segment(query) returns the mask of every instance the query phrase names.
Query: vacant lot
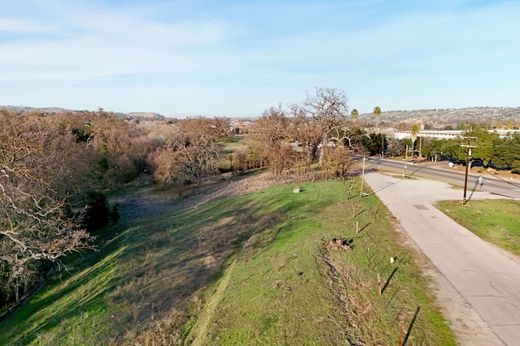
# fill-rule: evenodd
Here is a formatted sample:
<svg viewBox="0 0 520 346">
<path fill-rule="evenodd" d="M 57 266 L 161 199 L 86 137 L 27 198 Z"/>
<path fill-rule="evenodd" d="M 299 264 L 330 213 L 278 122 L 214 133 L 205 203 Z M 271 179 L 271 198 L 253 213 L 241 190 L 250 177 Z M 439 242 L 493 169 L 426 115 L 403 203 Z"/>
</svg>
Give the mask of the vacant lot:
<svg viewBox="0 0 520 346">
<path fill-rule="evenodd" d="M 438 208 L 456 221 L 483 239 L 495 244 L 520 256 L 520 201 L 508 200 L 474 200 L 463 206 L 459 201 L 443 201 L 438 203 Z"/>
<path fill-rule="evenodd" d="M 186 200 L 171 201 L 160 206 L 160 213 L 154 213 L 148 203 L 137 203 L 144 198 L 140 190 L 119 199 L 122 218 L 119 224 L 99 235 L 99 251 L 66 263 L 68 270 L 53 274 L 51 281 L 21 308 L 0 324 L 0 344 L 101 344 L 108 343 L 173 344 L 180 343 L 211 344 L 344 344 L 346 339 L 355 344 L 397 344 L 400 337 L 407 338 L 409 344 L 445 345 L 454 343 L 450 331 L 426 290 L 411 251 L 403 245 L 381 204 L 374 196 L 359 198 L 354 184 L 332 181 L 303 184 L 303 193 L 293 194 L 291 184 L 273 187 L 245 195 L 222 198 L 190 208 L 178 209 L 187 205 Z M 343 249 L 326 246 L 333 237 L 344 239 L 349 245 Z M 156 200 L 151 189 L 146 197 L 151 201 Z M 413 320 L 413 329 L 406 335 Z M 391 264 L 390 257 L 398 257 Z M 356 221 L 360 230 L 356 233 Z"/>
</svg>

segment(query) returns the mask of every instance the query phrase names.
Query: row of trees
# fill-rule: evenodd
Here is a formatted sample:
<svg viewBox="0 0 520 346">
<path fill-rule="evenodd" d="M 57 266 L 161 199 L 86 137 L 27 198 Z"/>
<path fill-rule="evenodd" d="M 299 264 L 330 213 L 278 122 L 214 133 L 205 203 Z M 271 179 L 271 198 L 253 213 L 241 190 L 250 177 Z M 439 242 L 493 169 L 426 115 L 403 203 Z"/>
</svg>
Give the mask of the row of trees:
<svg viewBox="0 0 520 346">
<path fill-rule="evenodd" d="M 472 136 L 472 143 L 475 147 L 472 151 L 472 160 L 481 162 L 484 166 L 488 166 L 500 169 L 510 169 L 515 173 L 520 174 L 520 135 L 518 134 L 508 137 L 502 138 L 495 132 L 489 132 L 486 128 L 476 127 L 466 133 L 466 136 Z M 459 139 L 452 139 L 448 140 L 427 140 L 423 143 L 422 150 L 425 156 L 429 158 L 442 157 L 454 160 L 465 160 L 467 155 L 466 149 L 461 146 L 463 140 Z"/>
<path fill-rule="evenodd" d="M 0 297 L 1 301 L 18 300 L 42 275 L 54 263 L 59 263 L 65 255 L 94 247 L 92 231 L 106 224 L 117 212 L 109 209 L 105 197 L 106 192 L 120 187 L 144 174 L 151 175 L 160 183 L 181 185 L 200 182 L 203 177 L 215 173 L 218 156 L 217 141 L 228 134 L 229 122 L 224 119 L 188 119 L 176 122 L 137 122 L 104 112 L 91 112 L 49 115 L 29 114 L 19 115 L 0 110 L 0 221 Z"/>
<path fill-rule="evenodd" d="M 512 169 L 513 172 L 520 173 L 520 134 L 515 134 L 501 139 L 497 132 L 490 131 L 485 127 L 481 127 L 473 125 L 462 137 L 471 137 L 474 146 L 471 157 L 473 162 L 478 162 L 482 165 L 502 169 Z M 465 161 L 467 156 L 467 149 L 460 144 L 467 144 L 465 138 L 451 139 L 440 139 L 418 138 L 420 128 L 418 124 L 413 124 L 410 128 L 412 138 L 402 140 L 392 139 L 388 139 L 388 144 L 385 148 L 386 153 L 393 156 L 401 156 L 405 155 L 406 147 L 410 148 L 409 152 L 411 156 L 418 155 L 423 156 L 429 159 L 447 159 L 455 161 Z"/>
</svg>

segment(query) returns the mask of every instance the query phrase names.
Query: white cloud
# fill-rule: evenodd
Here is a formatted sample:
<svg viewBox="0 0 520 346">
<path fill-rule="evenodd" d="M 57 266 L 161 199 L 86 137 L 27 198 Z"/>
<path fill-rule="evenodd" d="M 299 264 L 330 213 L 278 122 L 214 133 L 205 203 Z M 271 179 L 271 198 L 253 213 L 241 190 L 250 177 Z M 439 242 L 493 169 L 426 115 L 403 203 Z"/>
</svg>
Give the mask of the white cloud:
<svg viewBox="0 0 520 346">
<path fill-rule="evenodd" d="M 52 105 L 77 104 L 83 107 L 88 103 L 114 108 L 142 104 L 141 109 L 157 104 L 157 110 L 166 112 L 192 109 L 204 112 L 242 109 L 250 114 L 279 102 L 296 101 L 314 86 L 342 87 L 359 110 L 370 110 L 377 101 L 384 109 L 410 107 L 436 102 L 435 106 L 443 107 L 442 101 L 462 97 L 467 102 L 505 103 L 510 94 L 489 92 L 493 85 L 504 89 L 519 77 L 520 45 L 516 44 L 520 29 L 516 22 L 520 12 L 520 6 L 510 3 L 478 9 L 398 11 L 368 25 L 320 25 L 329 12 L 347 11 L 344 21 L 371 18 L 374 9 L 366 4 L 347 8 L 342 3 L 326 4 L 316 2 L 294 14 L 292 5 L 272 3 L 264 10 L 259 4 L 232 5 L 235 15 L 212 16 L 197 13 L 183 17 L 174 13 L 175 6 L 150 5 L 107 7 L 96 1 L 20 0 L 19 8 L 33 9 L 18 17 L 0 9 L 0 43 L 0 98 L 0 104 L 16 100 L 46 100 Z M 286 30 L 278 24 L 285 21 L 299 24 L 298 30 Z M 383 1 L 375 0 L 370 4 L 376 8 Z M 271 13 L 279 19 L 270 22 Z M 254 17 L 258 11 L 264 11 L 260 17 Z M 285 18 L 292 13 L 296 18 Z M 344 18 L 336 17 L 338 23 Z"/>
<path fill-rule="evenodd" d="M 34 3 L 43 14 L 36 19 L 0 20 L 0 29 L 9 28 L 10 32 L 40 33 L 52 31 L 52 35 L 31 38 L 12 36 L 0 44 L 0 80 L 4 82 L 38 79 L 60 80 L 70 78 L 80 78 L 113 75 L 184 71 L 209 72 L 222 67 L 224 59 L 219 58 L 218 45 L 223 43 L 233 35 L 230 24 L 222 20 L 211 18 L 173 22 L 156 21 L 147 17 L 147 13 L 137 9 L 118 10 L 75 2 L 63 7 L 57 7 L 55 0 L 44 4 L 40 2 Z M 216 54 L 209 59 L 208 53 L 212 51 Z M 54 28 L 46 24 L 53 22 Z"/>
<path fill-rule="evenodd" d="M 57 30 L 51 26 L 39 24 L 33 22 L 28 20 L 3 18 L 0 17 L 0 33 L 10 33 L 31 34 L 35 34 L 48 33 Z"/>
</svg>

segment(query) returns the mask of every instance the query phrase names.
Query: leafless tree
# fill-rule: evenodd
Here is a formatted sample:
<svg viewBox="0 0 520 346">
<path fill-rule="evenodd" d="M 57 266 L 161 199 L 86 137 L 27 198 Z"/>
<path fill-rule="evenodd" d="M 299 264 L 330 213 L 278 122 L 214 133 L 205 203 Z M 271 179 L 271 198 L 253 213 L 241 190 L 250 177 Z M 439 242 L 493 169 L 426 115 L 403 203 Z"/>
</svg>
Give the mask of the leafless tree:
<svg viewBox="0 0 520 346">
<path fill-rule="evenodd" d="M 198 118 L 185 120 L 181 122 L 179 132 L 174 136 L 168 139 L 167 144 L 152 154 L 151 160 L 154 167 L 154 176 L 157 181 L 166 184 L 170 184 L 183 185 L 195 182 L 200 184 L 204 177 L 216 173 L 219 154 L 219 149 L 216 143 L 217 140 L 229 134 L 229 122 L 225 119 L 211 119 Z"/>
<path fill-rule="evenodd" d="M 303 103 L 302 110 L 306 115 L 310 115 L 315 121 L 314 126 L 320 129 L 321 135 L 321 146 L 324 147 L 328 145 L 330 131 L 335 127 L 340 125 L 345 122 L 348 112 L 347 100 L 345 94 L 340 90 L 332 88 L 316 88 L 314 95 L 308 95 L 307 100 Z M 323 157 L 320 152 L 320 164 Z"/>
<path fill-rule="evenodd" d="M 346 178 L 353 164 L 352 156 L 350 152 L 342 146 L 335 147 L 331 147 L 323 148 L 323 160 L 322 167 L 324 171 L 334 176 L 340 177 L 344 179 Z"/>
<path fill-rule="evenodd" d="M 5 290 L 11 289 L 18 301 L 20 288 L 29 285 L 37 275 L 36 267 L 42 262 L 55 262 L 67 254 L 88 247 L 89 234 L 83 229 L 79 229 L 73 218 L 64 211 L 65 202 L 53 187 L 57 182 L 53 180 L 60 176 L 60 171 L 54 168 L 62 165 L 64 159 L 59 150 L 70 137 L 60 135 L 59 128 L 53 128 L 52 124 L 40 121 L 36 117 L 19 118 L 3 111 L 0 115 L 0 153 L 0 262 L 7 279 L 1 282 Z"/>
</svg>

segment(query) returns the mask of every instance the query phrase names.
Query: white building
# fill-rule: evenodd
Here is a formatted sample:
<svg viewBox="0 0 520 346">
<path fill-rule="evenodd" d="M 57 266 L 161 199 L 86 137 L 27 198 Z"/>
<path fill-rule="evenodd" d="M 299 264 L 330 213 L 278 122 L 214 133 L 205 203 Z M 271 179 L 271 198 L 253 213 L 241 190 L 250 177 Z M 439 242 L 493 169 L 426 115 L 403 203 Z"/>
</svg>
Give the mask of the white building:
<svg viewBox="0 0 520 346">
<path fill-rule="evenodd" d="M 440 139 L 455 139 L 463 136 L 467 132 L 463 130 L 422 130 L 418 133 L 417 137 L 429 138 Z M 507 130 L 499 129 L 497 130 L 488 130 L 490 133 L 495 132 L 499 134 L 500 138 L 508 137 L 516 133 L 520 133 L 520 130 Z M 395 130 L 394 133 L 394 138 L 399 140 L 406 139 L 411 139 L 411 131 L 403 131 Z"/>
</svg>

